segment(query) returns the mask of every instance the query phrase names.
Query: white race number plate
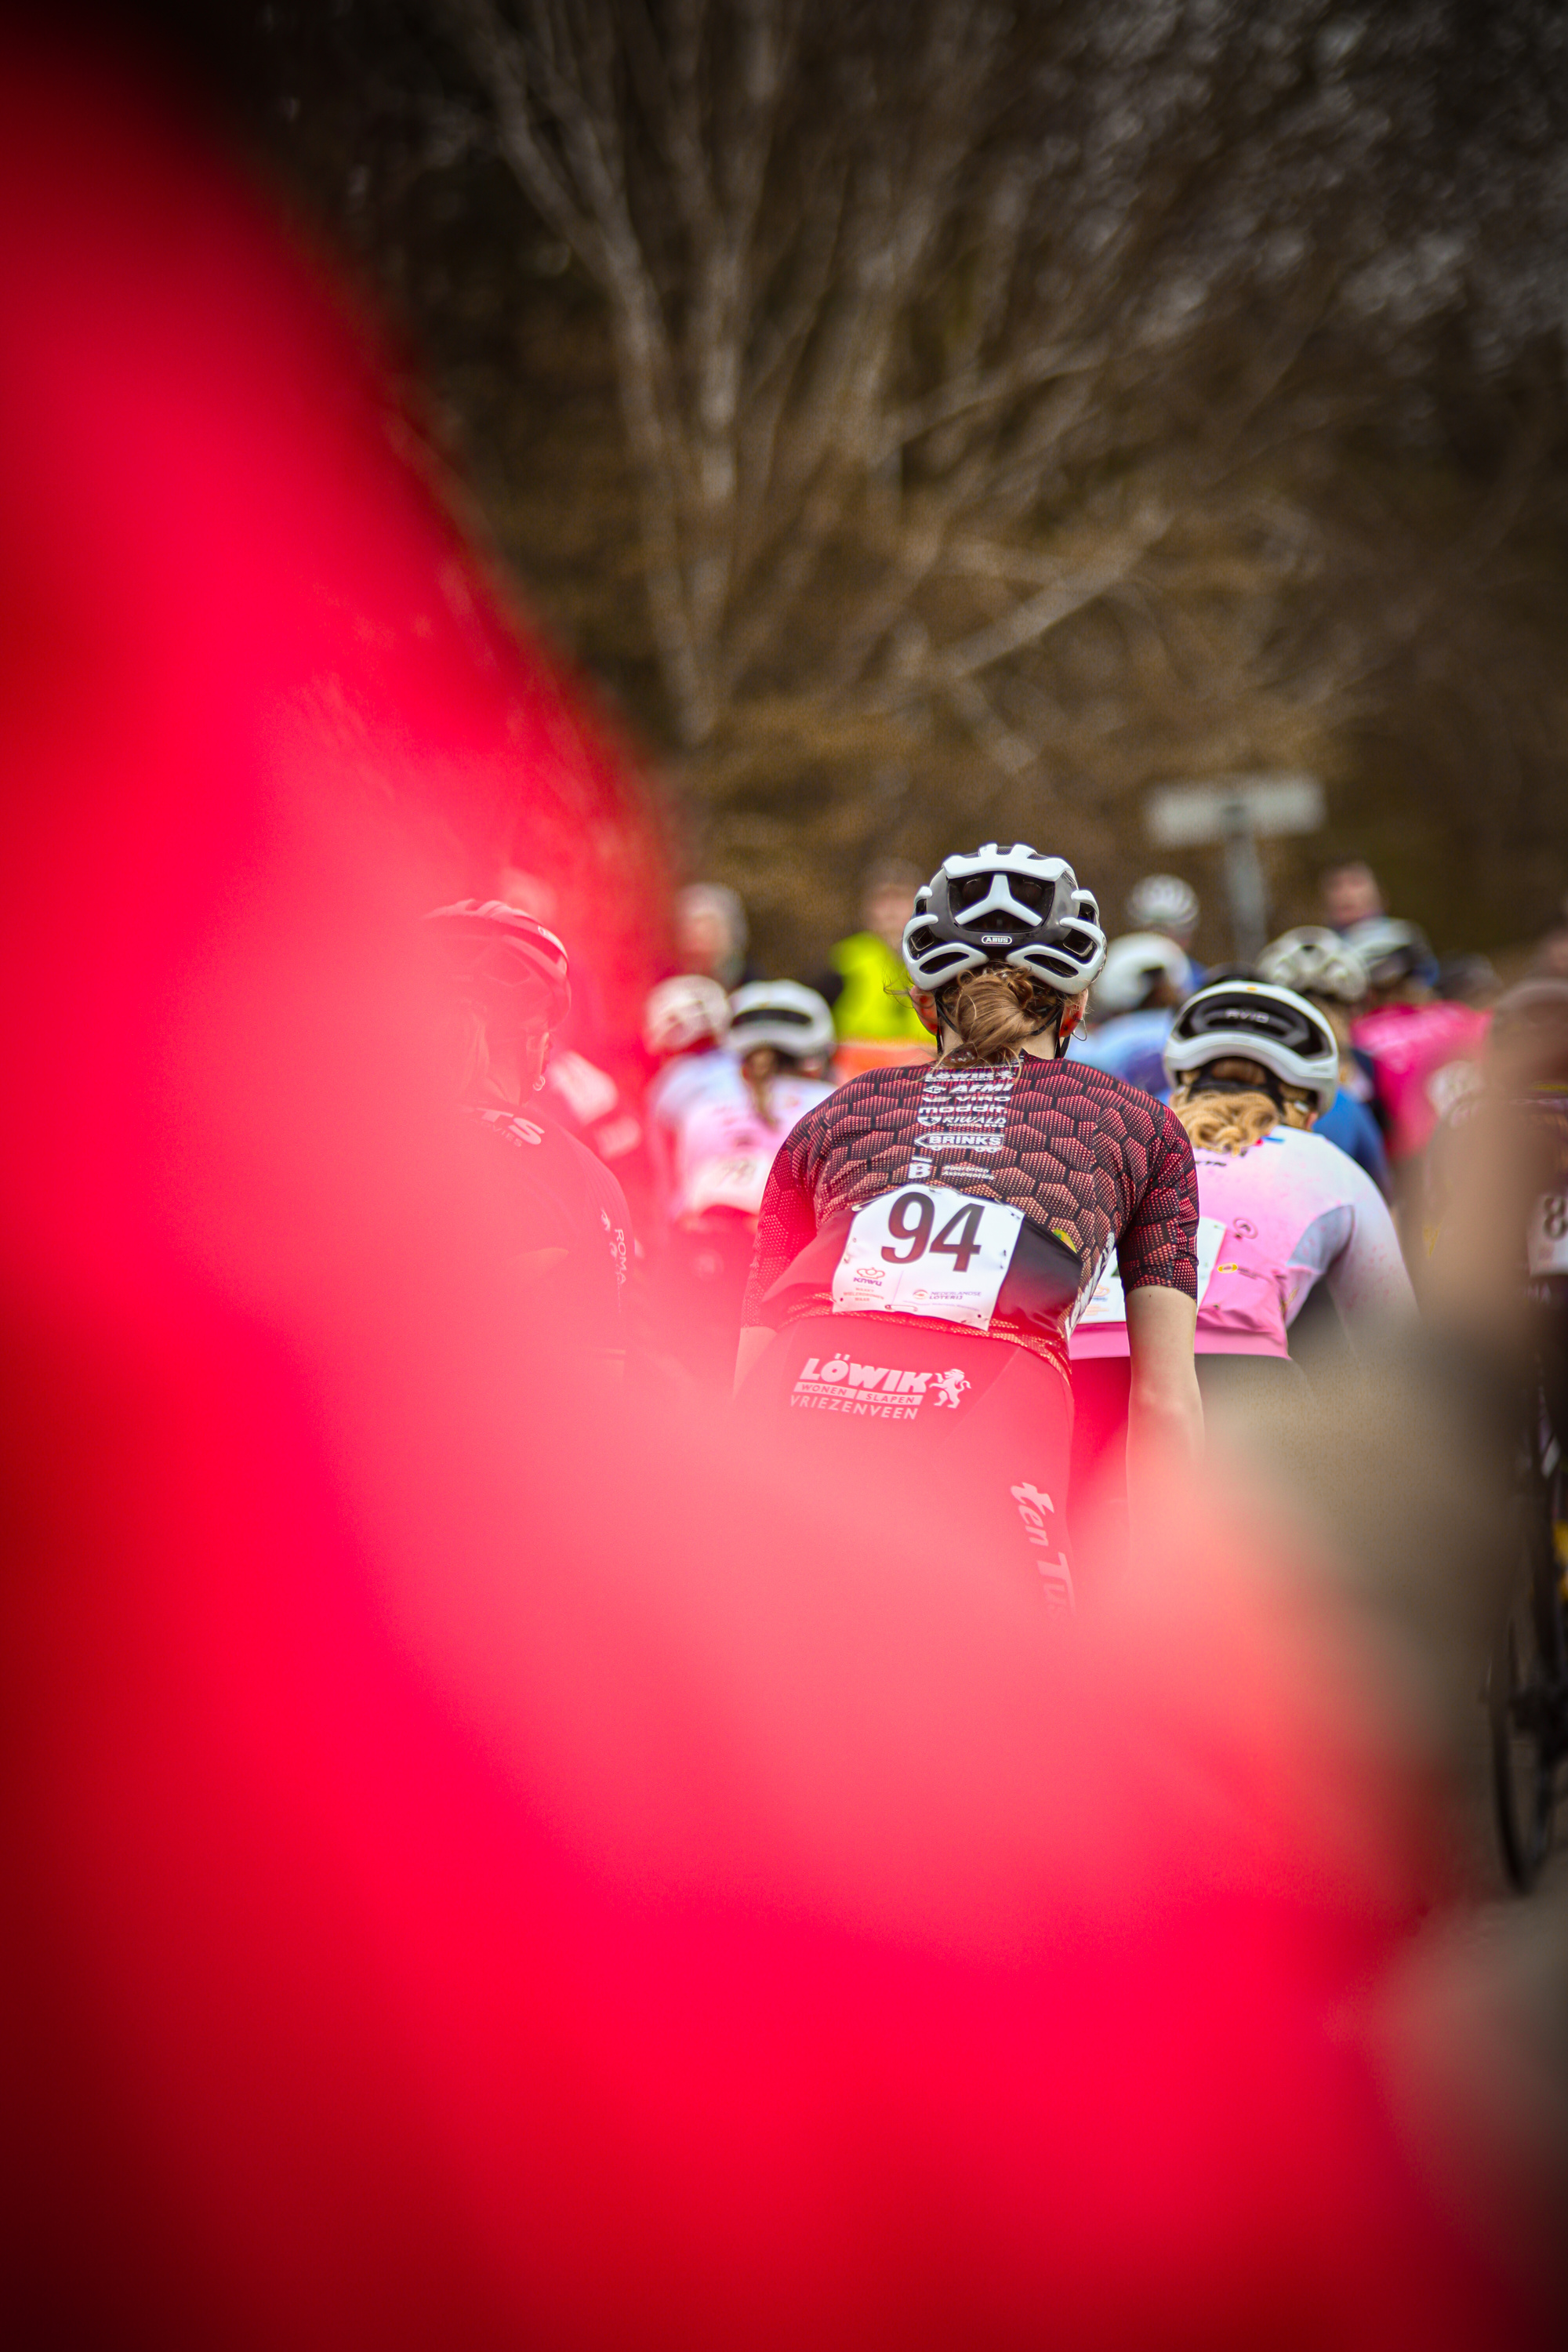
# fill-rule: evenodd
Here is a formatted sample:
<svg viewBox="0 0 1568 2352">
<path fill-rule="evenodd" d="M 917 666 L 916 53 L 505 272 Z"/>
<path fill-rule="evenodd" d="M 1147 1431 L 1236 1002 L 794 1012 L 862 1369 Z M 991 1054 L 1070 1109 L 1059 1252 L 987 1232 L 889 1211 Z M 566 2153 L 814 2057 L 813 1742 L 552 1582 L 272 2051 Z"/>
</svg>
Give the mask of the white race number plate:
<svg viewBox="0 0 1568 2352">
<path fill-rule="evenodd" d="M 688 1213 L 695 1214 L 716 1206 L 729 1207 L 753 1215 L 759 1212 L 772 1163 L 770 1155 L 741 1153 L 710 1159 L 696 1168 L 688 1182 L 686 1206 Z"/>
<path fill-rule="evenodd" d="M 1528 1231 L 1529 1269 L 1531 1276 L 1568 1275 L 1568 1193 L 1560 1192 L 1544 1194 L 1538 1199 Z"/>
<path fill-rule="evenodd" d="M 1124 1292 L 1114 1251 L 1109 1252 L 1098 1283 L 1078 1318 L 1078 1328 L 1126 1321 L 1126 1308 Z M 1195 1240 L 1197 1298 L 1201 1304 L 1215 1265 L 1226 1225 L 1225 1220 L 1199 1217 Z"/>
<path fill-rule="evenodd" d="M 983 1331 L 987 1330 L 1024 1223 L 1022 1211 L 943 1187 L 907 1184 L 869 1202 L 855 1214 L 832 1281 L 833 1311 L 858 1313 L 887 1311 L 929 1317 Z"/>
</svg>

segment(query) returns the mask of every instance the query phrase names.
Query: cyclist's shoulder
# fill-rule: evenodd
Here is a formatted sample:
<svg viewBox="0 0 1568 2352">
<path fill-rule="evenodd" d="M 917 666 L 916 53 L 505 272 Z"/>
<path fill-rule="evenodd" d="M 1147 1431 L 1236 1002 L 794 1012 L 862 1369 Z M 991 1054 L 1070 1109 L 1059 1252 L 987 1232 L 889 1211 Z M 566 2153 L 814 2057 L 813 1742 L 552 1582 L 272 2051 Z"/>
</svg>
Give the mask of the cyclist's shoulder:
<svg viewBox="0 0 1568 2352">
<path fill-rule="evenodd" d="M 1295 1187 L 1303 1187 L 1321 1199 L 1324 1206 L 1373 1207 L 1382 1217 L 1387 1214 L 1384 1198 L 1372 1173 L 1331 1137 L 1318 1132 L 1280 1126 L 1274 1129 L 1248 1158 L 1256 1159 L 1265 1181 L 1272 1173 Z"/>
<path fill-rule="evenodd" d="M 1114 1113 L 1123 1129 L 1141 1138 L 1152 1136 L 1178 1141 L 1184 1149 L 1189 1149 L 1185 1130 L 1163 1097 L 1103 1066 L 1065 1058 L 1039 1066 L 1047 1071 L 1061 1073 L 1065 1089 L 1081 1088 L 1083 1098 L 1100 1113 Z"/>
<path fill-rule="evenodd" d="M 1158 1099 L 1130 1082 L 1104 1062 L 1088 1057 L 1096 1041 L 1092 1040 L 1083 1056 L 1070 1051 L 1052 1060 L 1032 1055 L 1022 1056 L 1017 1067 L 1023 1076 L 1035 1078 L 1039 1085 L 1069 1093 L 1079 1087 L 1089 1097 L 1105 1099 L 1140 1099 L 1146 1104 L 1158 1105 Z"/>
<path fill-rule="evenodd" d="M 614 1212 L 624 1224 L 627 1217 L 625 1192 L 615 1174 L 589 1146 L 545 1114 L 536 1114 L 531 1122 L 542 1131 L 538 1148 L 542 1160 L 584 1202 Z"/>
<path fill-rule="evenodd" d="M 941 1066 L 929 1062 L 876 1066 L 856 1075 L 831 1087 L 806 1116 L 804 1123 L 896 1116 L 918 1106 L 928 1079 Z"/>
<path fill-rule="evenodd" d="M 669 1065 L 657 1075 L 649 1089 L 648 1103 L 655 1115 L 668 1123 L 676 1123 L 695 1108 L 712 1101 L 726 1101 L 744 1087 L 734 1056 L 720 1050 L 687 1057 Z"/>
</svg>

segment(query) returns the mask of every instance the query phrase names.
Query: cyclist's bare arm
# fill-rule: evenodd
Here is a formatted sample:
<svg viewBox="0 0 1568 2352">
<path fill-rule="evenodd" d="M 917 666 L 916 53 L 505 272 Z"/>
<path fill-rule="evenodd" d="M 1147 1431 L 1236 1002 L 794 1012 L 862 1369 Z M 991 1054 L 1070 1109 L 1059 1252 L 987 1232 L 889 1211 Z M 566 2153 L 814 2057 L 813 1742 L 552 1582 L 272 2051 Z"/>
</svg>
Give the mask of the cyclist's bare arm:
<svg viewBox="0 0 1568 2352">
<path fill-rule="evenodd" d="M 1129 1290 L 1126 1298 L 1131 1370 L 1127 1449 L 1127 1474 L 1130 1513 L 1135 1543 L 1144 1529 L 1152 1535 L 1160 1523 L 1165 1478 L 1173 1465 L 1187 1466 L 1196 1462 L 1203 1440 L 1203 1412 L 1193 1354 L 1197 1307 L 1185 1294 L 1163 1286 L 1144 1284 Z"/>
<path fill-rule="evenodd" d="M 737 1355 L 734 1386 L 737 1392 L 774 1337 L 773 1331 L 764 1327 L 743 1327 L 740 1333 Z"/>
</svg>

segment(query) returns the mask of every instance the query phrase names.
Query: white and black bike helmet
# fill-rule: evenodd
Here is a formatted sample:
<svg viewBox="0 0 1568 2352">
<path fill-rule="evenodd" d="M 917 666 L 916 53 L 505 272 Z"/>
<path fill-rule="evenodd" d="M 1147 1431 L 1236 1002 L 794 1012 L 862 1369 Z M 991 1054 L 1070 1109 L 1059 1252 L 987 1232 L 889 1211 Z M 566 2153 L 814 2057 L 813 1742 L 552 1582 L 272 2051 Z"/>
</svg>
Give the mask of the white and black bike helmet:
<svg viewBox="0 0 1568 2352">
<path fill-rule="evenodd" d="M 1199 991 L 1180 1009 L 1163 1051 L 1164 1068 L 1173 1087 L 1193 1081 L 1202 1089 L 1205 1073 L 1215 1061 L 1240 1056 L 1258 1065 L 1278 1080 L 1309 1093 L 1320 1118 L 1331 1107 L 1340 1084 L 1338 1045 L 1324 1015 L 1300 995 L 1281 987 L 1251 982 L 1220 982 Z M 1215 1087 L 1228 1083 L 1218 1079 L 1206 1082 Z"/>
<path fill-rule="evenodd" d="M 797 1060 L 826 1059 L 832 1056 L 837 1042 L 831 1010 L 819 992 L 791 980 L 752 982 L 736 991 L 730 1001 L 730 1024 L 726 1045 L 742 1060 L 755 1048 L 767 1045 Z"/>
<path fill-rule="evenodd" d="M 1358 1003 L 1366 993 L 1366 971 L 1362 961 L 1331 929 L 1308 926 L 1290 930 L 1269 943 L 1258 956 L 1257 968 L 1260 980 L 1276 987 L 1325 996 L 1346 1004 Z"/>
<path fill-rule="evenodd" d="M 649 1054 L 668 1056 L 684 1051 L 706 1038 L 717 1045 L 723 1043 L 730 1024 L 730 1003 L 725 992 L 717 981 L 701 974 L 679 974 L 657 983 L 643 1007 L 643 1038 Z"/>
<path fill-rule="evenodd" d="M 1369 918 L 1350 927 L 1343 936 L 1344 944 L 1360 961 L 1371 987 L 1392 987 L 1409 978 L 1435 987 L 1438 977 L 1438 962 L 1426 934 L 1415 925 L 1397 919 L 1381 916 Z"/>
<path fill-rule="evenodd" d="M 1094 980 L 1104 960 L 1106 942 L 1093 895 L 1081 887 L 1066 860 L 1043 855 L 1026 844 L 987 844 L 971 855 L 950 855 L 929 884 L 917 892 L 916 908 L 903 933 L 903 960 L 914 984 L 936 996 L 952 982 L 992 964 L 1018 967 L 1060 995 L 1075 996 Z"/>
<path fill-rule="evenodd" d="M 1181 877 L 1166 874 L 1147 875 L 1135 885 L 1126 902 L 1126 918 L 1132 932 L 1163 932 L 1186 939 L 1196 928 L 1200 911 L 1198 898 L 1190 885 Z"/>
<path fill-rule="evenodd" d="M 1162 932 L 1143 931 L 1121 935 L 1109 944 L 1090 1003 L 1095 1019 L 1105 1020 L 1140 1008 L 1152 985 L 1163 980 L 1183 995 L 1191 988 L 1192 972 L 1189 960 L 1179 943 Z"/>
</svg>

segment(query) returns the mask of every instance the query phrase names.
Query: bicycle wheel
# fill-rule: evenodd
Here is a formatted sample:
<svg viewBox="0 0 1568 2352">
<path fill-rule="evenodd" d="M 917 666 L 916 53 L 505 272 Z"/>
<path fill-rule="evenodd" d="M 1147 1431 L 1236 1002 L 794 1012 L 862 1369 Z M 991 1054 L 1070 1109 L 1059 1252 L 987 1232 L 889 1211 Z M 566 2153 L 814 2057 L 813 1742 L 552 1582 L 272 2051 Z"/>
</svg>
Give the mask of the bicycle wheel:
<svg viewBox="0 0 1568 2352">
<path fill-rule="evenodd" d="M 1541 1600 L 1532 1546 L 1524 1546 L 1507 1612 L 1495 1646 L 1488 1682 L 1495 1810 L 1501 1853 L 1509 1880 L 1519 1892 L 1527 1894 L 1534 1885 L 1552 1845 L 1555 1815 L 1557 1746 L 1554 1662 L 1543 1657 L 1540 1627 Z"/>
</svg>

